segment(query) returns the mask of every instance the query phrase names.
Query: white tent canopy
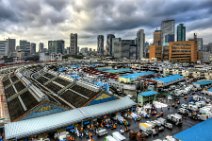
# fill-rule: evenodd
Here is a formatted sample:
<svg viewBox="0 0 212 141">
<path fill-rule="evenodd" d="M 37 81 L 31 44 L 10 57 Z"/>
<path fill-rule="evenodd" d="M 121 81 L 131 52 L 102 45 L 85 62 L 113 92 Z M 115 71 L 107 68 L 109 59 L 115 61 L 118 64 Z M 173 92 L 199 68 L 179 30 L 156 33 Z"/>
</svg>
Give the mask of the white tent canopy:
<svg viewBox="0 0 212 141">
<path fill-rule="evenodd" d="M 5 135 L 6 139 L 19 138 L 27 137 L 33 135 L 41 133 L 70 125 L 71 124 L 82 121 L 84 119 L 91 118 L 115 112 L 124 109 L 128 108 L 136 104 L 128 97 L 125 97 L 119 99 L 95 105 L 87 106 L 88 107 L 77 108 L 72 110 L 59 113 L 40 117 L 36 118 L 29 119 L 16 122 L 12 122 L 5 125 Z"/>
</svg>

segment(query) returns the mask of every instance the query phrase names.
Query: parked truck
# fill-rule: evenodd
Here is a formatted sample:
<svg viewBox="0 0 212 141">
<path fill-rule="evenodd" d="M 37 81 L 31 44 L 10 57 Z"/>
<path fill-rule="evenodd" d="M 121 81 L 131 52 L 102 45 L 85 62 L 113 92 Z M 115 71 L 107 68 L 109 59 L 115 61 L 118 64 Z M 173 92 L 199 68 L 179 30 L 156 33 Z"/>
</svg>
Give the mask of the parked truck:
<svg viewBox="0 0 212 141">
<path fill-rule="evenodd" d="M 153 133 L 152 129 L 152 125 L 147 123 L 140 123 L 139 125 L 139 129 L 143 131 L 146 136 L 148 136 L 152 134 Z"/>
<path fill-rule="evenodd" d="M 175 124 L 176 125 L 182 125 L 182 116 L 176 113 L 175 114 L 171 114 L 167 115 L 167 120 Z"/>
<path fill-rule="evenodd" d="M 207 120 L 208 118 L 212 118 L 212 107 L 203 107 L 199 109 L 199 111 L 198 116 L 197 114 L 198 119 L 203 120 Z"/>
</svg>

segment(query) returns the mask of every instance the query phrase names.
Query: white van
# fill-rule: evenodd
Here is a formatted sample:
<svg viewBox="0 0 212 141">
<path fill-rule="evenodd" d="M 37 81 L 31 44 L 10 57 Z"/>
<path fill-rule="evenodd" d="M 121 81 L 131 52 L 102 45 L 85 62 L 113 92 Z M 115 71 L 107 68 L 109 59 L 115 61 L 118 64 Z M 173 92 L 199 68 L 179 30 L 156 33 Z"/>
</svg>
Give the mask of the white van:
<svg viewBox="0 0 212 141">
<path fill-rule="evenodd" d="M 126 137 L 121 134 L 120 132 L 116 131 L 112 133 L 112 135 L 116 140 L 121 141 L 126 140 Z"/>
<path fill-rule="evenodd" d="M 197 114 L 198 119 L 203 120 L 207 120 L 208 118 L 212 118 L 212 109 L 208 107 L 202 107 L 204 108 L 200 108 L 199 112 L 198 116 Z"/>
<path fill-rule="evenodd" d="M 199 108 L 200 108 L 206 105 L 206 102 L 204 101 L 199 101 L 194 104 Z"/>
<path fill-rule="evenodd" d="M 113 137 L 110 135 L 109 135 L 105 137 L 105 141 L 119 141 L 117 140 Z"/>
<path fill-rule="evenodd" d="M 167 115 L 167 120 L 171 121 L 172 122 L 176 125 L 181 125 L 182 123 L 182 116 L 178 114 L 171 114 Z"/>
<path fill-rule="evenodd" d="M 198 109 L 197 105 L 193 105 L 189 104 L 188 107 L 189 110 L 194 111 L 198 111 Z"/>
</svg>

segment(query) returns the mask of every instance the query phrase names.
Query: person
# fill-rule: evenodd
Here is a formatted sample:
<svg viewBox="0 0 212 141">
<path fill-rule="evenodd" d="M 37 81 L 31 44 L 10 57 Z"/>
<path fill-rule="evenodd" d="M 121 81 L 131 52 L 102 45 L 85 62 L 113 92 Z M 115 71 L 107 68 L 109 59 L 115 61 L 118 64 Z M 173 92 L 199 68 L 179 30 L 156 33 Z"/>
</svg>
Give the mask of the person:
<svg viewBox="0 0 212 141">
<path fill-rule="evenodd" d="M 126 120 L 124 120 L 124 122 L 125 132 L 129 131 L 128 130 L 128 125 L 127 127 L 128 124 Z"/>
<path fill-rule="evenodd" d="M 93 136 L 91 132 L 89 132 L 89 138 L 91 139 Z"/>
<path fill-rule="evenodd" d="M 83 127 L 81 127 L 80 132 L 80 138 L 82 139 L 84 135 L 83 132 L 83 130 L 84 132 Z"/>
<path fill-rule="evenodd" d="M 94 141 L 93 136 L 91 136 L 90 139 L 90 141 Z"/>
<path fill-rule="evenodd" d="M 115 123 L 114 122 L 113 127 L 112 129 L 116 129 L 117 127 Z"/>
<path fill-rule="evenodd" d="M 139 130 L 136 136 L 136 140 L 138 141 L 142 141 L 142 132 L 143 131 Z"/>
<path fill-rule="evenodd" d="M 76 128 L 76 134 L 79 138 L 80 134 L 78 128 Z"/>
<path fill-rule="evenodd" d="M 129 139 L 131 140 L 135 140 L 136 138 L 136 134 L 135 136 L 136 133 L 132 130 L 130 130 L 129 135 Z"/>
</svg>

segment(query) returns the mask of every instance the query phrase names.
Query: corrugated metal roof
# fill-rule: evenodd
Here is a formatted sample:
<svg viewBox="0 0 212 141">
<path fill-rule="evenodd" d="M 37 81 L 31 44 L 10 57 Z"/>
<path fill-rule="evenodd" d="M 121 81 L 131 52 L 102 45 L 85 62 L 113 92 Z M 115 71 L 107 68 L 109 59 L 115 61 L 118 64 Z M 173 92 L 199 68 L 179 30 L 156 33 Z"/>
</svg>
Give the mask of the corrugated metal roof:
<svg viewBox="0 0 212 141">
<path fill-rule="evenodd" d="M 128 108 L 136 104 L 135 103 L 135 102 L 129 99 L 129 97 L 124 97 L 126 98 L 122 98 L 118 100 L 114 100 L 109 102 L 102 103 L 97 105 L 93 105 L 85 107 L 80 108 L 80 109 L 84 115 L 84 116 L 88 118 L 100 116 L 106 114 L 111 113 L 124 109 Z"/>
<path fill-rule="evenodd" d="M 134 103 L 136 102 L 132 101 L 129 97 L 126 97 L 115 100 L 99 104 L 75 109 L 68 111 L 41 117 L 24 120 L 16 122 L 9 123 L 5 125 L 5 135 L 6 139 L 19 138 L 21 138 L 41 133 L 46 131 L 53 130 L 58 128 L 67 126 L 74 123 L 81 121 L 84 119 L 95 117 L 106 114 L 115 112 L 124 109 L 128 108 L 136 104 Z"/>
</svg>

